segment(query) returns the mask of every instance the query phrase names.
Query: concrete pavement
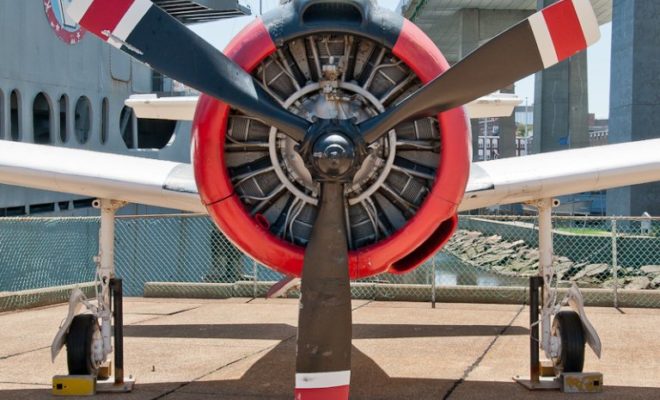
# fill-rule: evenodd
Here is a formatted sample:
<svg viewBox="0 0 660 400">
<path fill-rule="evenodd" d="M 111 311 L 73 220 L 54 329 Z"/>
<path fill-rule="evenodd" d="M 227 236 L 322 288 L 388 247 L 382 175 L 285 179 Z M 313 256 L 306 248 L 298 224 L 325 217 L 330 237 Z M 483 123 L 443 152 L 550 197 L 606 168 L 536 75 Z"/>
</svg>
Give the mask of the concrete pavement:
<svg viewBox="0 0 660 400">
<path fill-rule="evenodd" d="M 512 305 L 440 304 L 433 310 L 428 303 L 354 301 L 354 330 L 351 399 L 581 399 L 660 399 L 660 309 L 631 309 L 591 308 L 586 311 L 600 334 L 604 347 L 601 361 L 588 352 L 585 369 L 604 373 L 605 392 L 594 395 L 563 395 L 557 392 L 532 394 L 511 381 L 511 376 L 528 372 L 528 316 L 526 307 Z M 127 298 L 125 302 L 125 368 L 138 379 L 135 391 L 129 395 L 101 395 L 101 399 L 187 400 L 192 399 L 291 399 L 294 379 L 297 301 L 288 299 L 265 300 L 257 299 L 198 300 Z M 0 399 L 50 399 L 50 382 L 52 375 L 66 373 L 66 356 L 62 353 L 53 365 L 50 361 L 50 343 L 67 309 L 63 305 L 24 311 L 0 314 Z"/>
</svg>

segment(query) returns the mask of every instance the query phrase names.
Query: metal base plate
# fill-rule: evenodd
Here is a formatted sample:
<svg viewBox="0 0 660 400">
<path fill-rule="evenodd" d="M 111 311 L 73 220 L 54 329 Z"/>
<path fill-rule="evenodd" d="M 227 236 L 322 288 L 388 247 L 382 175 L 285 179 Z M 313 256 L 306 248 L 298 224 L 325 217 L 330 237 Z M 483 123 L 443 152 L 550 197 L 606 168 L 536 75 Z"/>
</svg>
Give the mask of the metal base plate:
<svg viewBox="0 0 660 400">
<path fill-rule="evenodd" d="M 524 378 L 517 376 L 512 379 L 519 384 L 530 390 L 538 391 L 539 390 L 560 390 L 560 382 L 555 378 L 550 379 L 542 378 L 537 382 L 532 381 L 530 378 Z"/>
<path fill-rule="evenodd" d="M 594 372 L 588 373 L 582 372 L 584 373 L 562 373 L 559 379 L 561 387 L 561 391 L 565 393 L 597 393 L 602 392 L 603 384 L 603 377 L 602 373 Z"/>
<path fill-rule="evenodd" d="M 594 372 L 583 372 L 581 373 L 566 373 L 562 374 L 558 377 L 548 378 L 543 377 L 537 382 L 533 381 L 527 377 L 523 378 L 519 376 L 513 377 L 514 381 L 531 391 L 552 390 L 559 390 L 565 393 L 597 393 L 602 392 L 603 384 L 603 377 L 602 373 Z"/>
<path fill-rule="evenodd" d="M 54 376 L 52 380 L 52 394 L 56 396 L 90 396 L 95 394 L 97 389 L 95 377 L 90 375 L 61 375 L 57 376 Z"/>
<path fill-rule="evenodd" d="M 123 383 L 119 384 L 116 384 L 112 375 L 109 379 L 101 381 L 97 381 L 96 385 L 96 389 L 97 393 L 126 393 L 132 391 L 135 383 L 135 379 L 133 377 L 125 378 Z"/>
</svg>

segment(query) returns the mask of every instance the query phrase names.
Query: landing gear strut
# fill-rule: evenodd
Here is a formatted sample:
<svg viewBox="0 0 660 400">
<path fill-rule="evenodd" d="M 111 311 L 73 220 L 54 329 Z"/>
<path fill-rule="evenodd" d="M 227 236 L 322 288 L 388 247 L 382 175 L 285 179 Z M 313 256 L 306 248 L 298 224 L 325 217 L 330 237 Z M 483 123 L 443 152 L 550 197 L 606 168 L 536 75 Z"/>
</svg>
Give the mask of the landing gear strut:
<svg viewBox="0 0 660 400">
<path fill-rule="evenodd" d="M 589 344 L 599 358 L 602 346 L 595 330 L 585 315 L 583 298 L 577 287 L 573 284 L 563 301 L 557 302 L 557 289 L 551 286 L 555 273 L 553 266 L 552 224 L 551 209 L 559 205 L 559 200 L 545 199 L 534 202 L 539 214 L 538 221 L 540 259 L 539 260 L 539 275 L 530 278 L 530 379 L 514 377 L 515 381 L 531 390 L 553 390 L 560 389 L 567 392 L 586 391 L 602 391 L 602 374 L 598 373 L 583 374 L 585 348 L 585 344 Z M 541 363 L 539 351 L 544 350 L 545 356 L 552 363 Z M 564 305 L 569 305 L 573 311 L 560 311 Z"/>
<path fill-rule="evenodd" d="M 74 290 L 70 298 L 68 315 L 59 330 L 50 349 L 53 360 L 66 343 L 68 369 L 69 375 L 53 377 L 53 393 L 60 395 L 83 395 L 98 392 L 129 392 L 133 389 L 134 379 L 124 379 L 123 360 L 123 309 L 122 280 L 115 277 L 114 256 L 114 232 L 115 212 L 126 203 L 118 201 L 101 199 L 93 202 L 94 207 L 101 209 L 101 218 L 99 240 L 99 254 L 95 259 L 97 267 L 96 275 L 97 291 L 96 302 L 89 301 L 79 289 Z M 110 353 L 114 353 L 114 376 L 111 377 L 111 363 L 107 363 Z M 88 312 L 80 313 L 84 307 Z"/>
</svg>

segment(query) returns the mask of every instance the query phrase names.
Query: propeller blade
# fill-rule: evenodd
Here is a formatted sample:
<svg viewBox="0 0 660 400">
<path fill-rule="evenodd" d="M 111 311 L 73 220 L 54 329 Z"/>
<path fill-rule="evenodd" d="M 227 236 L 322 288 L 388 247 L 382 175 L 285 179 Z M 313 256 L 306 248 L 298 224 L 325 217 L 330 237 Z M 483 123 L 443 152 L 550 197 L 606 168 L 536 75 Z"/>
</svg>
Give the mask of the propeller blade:
<svg viewBox="0 0 660 400">
<path fill-rule="evenodd" d="M 371 143 L 401 122 L 415 116 L 424 115 L 435 115 L 440 112 L 457 107 L 509 85 L 524 77 L 556 64 L 585 49 L 600 38 L 600 33 L 597 20 L 589 0 L 561 0 L 556 3 L 538 12 L 484 44 L 451 68 L 409 96 L 397 105 L 374 117 L 360 124 L 360 129 L 367 143 Z"/>
<path fill-rule="evenodd" d="M 287 111 L 246 72 L 239 66 L 184 25 L 148 0 L 74 0 L 67 10 L 68 14 L 83 27 L 110 44 L 120 49 L 162 73 L 178 81 L 227 103 L 245 113 L 261 120 L 266 124 L 274 126 L 297 141 L 302 141 L 310 122 Z"/>
<path fill-rule="evenodd" d="M 297 346 L 295 400 L 323 399 L 347 400 L 349 395 L 352 332 L 350 283 L 344 209 L 343 184 L 334 182 L 323 182 L 319 210 L 305 254 L 303 268 Z"/>
</svg>

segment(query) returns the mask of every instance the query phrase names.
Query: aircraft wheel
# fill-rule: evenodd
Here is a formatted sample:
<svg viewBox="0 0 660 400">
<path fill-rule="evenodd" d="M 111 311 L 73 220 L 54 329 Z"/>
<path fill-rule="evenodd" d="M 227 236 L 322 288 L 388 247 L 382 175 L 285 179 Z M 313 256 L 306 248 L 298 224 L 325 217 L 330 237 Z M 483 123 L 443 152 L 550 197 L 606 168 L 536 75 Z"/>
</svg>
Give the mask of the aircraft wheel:
<svg viewBox="0 0 660 400">
<path fill-rule="evenodd" d="M 561 340 L 561 351 L 559 356 L 553 359 L 555 370 L 559 372 L 582 372 L 584 367 L 585 347 L 585 336 L 581 320 L 578 314 L 573 311 L 561 311 L 555 316 L 552 327 L 552 336 L 558 336 Z"/>
<path fill-rule="evenodd" d="M 66 339 L 68 371 L 70 375 L 96 375 L 100 364 L 95 361 L 94 352 L 94 345 L 98 346 L 102 343 L 102 339 L 97 317 L 89 314 L 82 314 L 74 317 Z"/>
</svg>

